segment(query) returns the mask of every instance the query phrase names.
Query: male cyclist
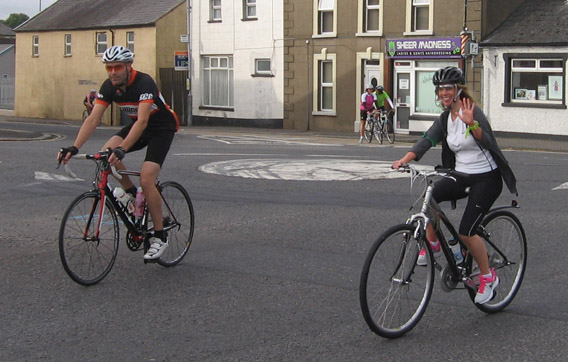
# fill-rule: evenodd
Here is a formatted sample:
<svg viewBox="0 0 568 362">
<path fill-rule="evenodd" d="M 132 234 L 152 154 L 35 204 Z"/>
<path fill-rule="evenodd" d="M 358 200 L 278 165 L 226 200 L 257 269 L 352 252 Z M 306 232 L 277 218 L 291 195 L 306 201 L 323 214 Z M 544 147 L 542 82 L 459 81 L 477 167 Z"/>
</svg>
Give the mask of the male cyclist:
<svg viewBox="0 0 568 362">
<path fill-rule="evenodd" d="M 85 107 L 89 114 L 91 113 L 93 108 L 94 108 L 94 104 L 96 99 L 96 91 L 95 89 L 91 89 L 90 91 L 85 97 L 83 101 Z"/>
<path fill-rule="evenodd" d="M 381 85 L 377 85 L 375 93 L 376 99 L 376 108 L 380 110 L 385 110 L 385 101 L 387 101 L 390 107 L 389 109 L 392 110 L 394 109 L 394 106 L 388 94 L 384 89 L 385 88 Z"/>
<path fill-rule="evenodd" d="M 130 117 L 133 122 L 120 130 L 105 143 L 103 149 L 112 149 L 112 154 L 109 159 L 109 163 L 119 169 L 127 169 L 121 161 L 127 153 L 147 147 L 146 155 L 141 170 L 140 181 L 154 226 L 154 234 L 150 240 L 150 248 L 144 256 L 146 260 L 158 259 L 168 246 L 167 236 L 163 229 L 163 225 L 160 195 L 156 187 L 156 181 L 175 134 L 179 127 L 179 121 L 176 114 L 171 110 L 162 97 L 154 80 L 147 74 L 135 70 L 132 66 L 134 55 L 131 51 L 121 46 L 113 46 L 104 52 L 102 59 L 108 74 L 108 79 L 102 84 L 92 112 L 82 125 L 72 146 L 60 149 L 58 159 L 67 162 L 91 136 L 109 105 L 114 101 Z M 135 186 L 126 175 L 119 181 L 124 189 L 133 196 L 137 193 Z"/>
</svg>

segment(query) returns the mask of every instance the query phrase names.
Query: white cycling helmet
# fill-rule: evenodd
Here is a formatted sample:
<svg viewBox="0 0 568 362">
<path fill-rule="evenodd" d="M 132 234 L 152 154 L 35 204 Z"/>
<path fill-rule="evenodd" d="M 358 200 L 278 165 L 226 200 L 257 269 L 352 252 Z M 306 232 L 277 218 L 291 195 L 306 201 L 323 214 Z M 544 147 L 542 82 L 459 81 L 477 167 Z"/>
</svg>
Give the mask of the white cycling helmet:
<svg viewBox="0 0 568 362">
<path fill-rule="evenodd" d="M 123 63 L 133 62 L 134 57 L 134 53 L 133 53 L 128 49 L 121 46 L 113 46 L 107 49 L 104 53 L 102 59 L 102 63 L 115 62 L 125 62 Z"/>
</svg>

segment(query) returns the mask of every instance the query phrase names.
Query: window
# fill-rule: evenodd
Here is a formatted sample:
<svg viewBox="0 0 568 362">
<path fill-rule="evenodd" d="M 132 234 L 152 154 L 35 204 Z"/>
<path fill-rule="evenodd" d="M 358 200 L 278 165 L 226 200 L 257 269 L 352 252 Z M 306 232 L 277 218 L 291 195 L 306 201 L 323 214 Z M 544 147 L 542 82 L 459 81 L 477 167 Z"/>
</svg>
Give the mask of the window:
<svg viewBox="0 0 568 362">
<path fill-rule="evenodd" d="M 71 56 L 71 34 L 65 34 L 64 37 L 64 56 Z"/>
<path fill-rule="evenodd" d="M 134 32 L 126 32 L 126 47 L 132 52 L 134 52 Z"/>
<path fill-rule="evenodd" d="M 315 30 L 314 28 L 314 33 L 318 35 L 335 36 L 335 22 L 336 18 L 335 5 L 335 0 L 314 0 L 317 1 L 317 18 L 314 22 Z"/>
<path fill-rule="evenodd" d="M 560 105 L 564 104 L 565 98 L 565 67 L 567 55 L 563 54 L 539 54 L 538 56 L 525 54 L 521 55 L 517 55 L 505 54 L 505 61 L 508 80 L 505 81 L 508 85 L 505 96 L 507 102 L 511 104 L 520 104 L 527 105 L 540 106 Z"/>
<path fill-rule="evenodd" d="M 318 70 L 314 73 L 314 100 L 313 109 L 314 113 L 335 114 L 336 110 L 336 66 L 335 55 L 326 53 L 327 50 L 324 49 L 321 54 L 314 55 L 314 69 Z"/>
<path fill-rule="evenodd" d="M 106 32 L 97 32 L 96 35 L 96 53 L 100 55 L 102 55 L 107 48 L 107 36 Z"/>
<path fill-rule="evenodd" d="M 432 34 L 433 12 L 433 6 L 434 0 L 407 0 L 407 20 L 406 33 L 425 33 Z"/>
<path fill-rule="evenodd" d="M 210 21 L 214 21 L 217 22 L 222 20 L 221 15 L 221 0 L 210 0 Z"/>
<path fill-rule="evenodd" d="M 256 4 L 256 0 L 243 0 L 243 19 L 257 19 Z"/>
<path fill-rule="evenodd" d="M 379 32 L 380 28 L 380 0 L 365 0 L 364 17 L 364 26 L 363 28 L 365 33 L 370 32 Z"/>
<path fill-rule="evenodd" d="M 38 35 L 34 35 L 33 37 L 32 35 L 32 56 L 37 57 L 39 56 L 39 37 Z"/>
<path fill-rule="evenodd" d="M 271 75 L 271 60 L 269 59 L 255 59 L 255 75 Z"/>
<path fill-rule="evenodd" d="M 202 86 L 202 105 L 213 107 L 234 107 L 234 100 L 233 61 L 233 56 L 204 56 L 202 59 L 202 73 L 203 79 Z"/>
</svg>

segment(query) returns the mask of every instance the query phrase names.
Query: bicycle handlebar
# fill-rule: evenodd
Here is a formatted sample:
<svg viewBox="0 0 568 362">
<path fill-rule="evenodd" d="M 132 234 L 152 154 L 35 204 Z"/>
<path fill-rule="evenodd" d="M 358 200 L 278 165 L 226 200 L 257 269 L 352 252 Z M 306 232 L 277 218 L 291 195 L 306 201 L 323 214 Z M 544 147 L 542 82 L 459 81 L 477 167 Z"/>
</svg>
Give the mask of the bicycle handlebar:
<svg viewBox="0 0 568 362">
<path fill-rule="evenodd" d="M 82 158 L 90 160 L 93 160 L 97 162 L 106 162 L 112 153 L 110 150 L 106 151 L 100 151 L 94 154 L 78 154 L 72 157 L 78 158 Z M 76 174 L 70 169 L 69 163 L 65 163 L 64 168 L 66 172 L 69 176 L 73 178 L 77 178 Z M 116 179 L 121 180 L 123 176 L 117 171 L 115 166 L 110 166 L 111 172 Z M 58 168 L 61 163 L 63 158 L 59 158 Z"/>
</svg>

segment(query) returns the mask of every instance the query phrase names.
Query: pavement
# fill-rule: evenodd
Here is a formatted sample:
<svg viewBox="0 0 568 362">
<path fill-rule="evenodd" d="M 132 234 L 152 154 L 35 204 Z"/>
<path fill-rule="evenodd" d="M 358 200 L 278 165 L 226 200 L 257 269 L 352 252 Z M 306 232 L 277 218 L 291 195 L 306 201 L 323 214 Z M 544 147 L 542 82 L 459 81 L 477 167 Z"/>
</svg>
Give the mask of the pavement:
<svg viewBox="0 0 568 362">
<path fill-rule="evenodd" d="M 316 138 L 324 142 L 336 142 L 344 144 L 358 144 L 358 134 L 352 133 L 306 131 L 279 129 L 252 128 L 236 127 L 222 127 L 186 126 L 182 128 L 182 132 L 199 134 L 213 131 L 233 134 L 244 133 L 252 133 L 260 135 L 304 137 Z M 551 152 L 568 152 L 568 136 L 525 134 L 496 133 L 497 141 L 502 149 L 523 150 Z M 79 125 L 77 121 L 49 119 L 15 117 L 12 110 L 0 109 L 0 141 L 36 141 L 53 139 L 56 135 L 10 128 L 10 122 L 22 122 L 46 124 L 68 124 Z M 395 145 L 415 143 L 422 135 L 415 134 L 396 134 Z"/>
</svg>

